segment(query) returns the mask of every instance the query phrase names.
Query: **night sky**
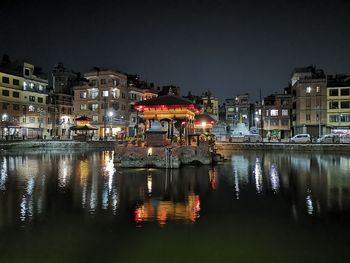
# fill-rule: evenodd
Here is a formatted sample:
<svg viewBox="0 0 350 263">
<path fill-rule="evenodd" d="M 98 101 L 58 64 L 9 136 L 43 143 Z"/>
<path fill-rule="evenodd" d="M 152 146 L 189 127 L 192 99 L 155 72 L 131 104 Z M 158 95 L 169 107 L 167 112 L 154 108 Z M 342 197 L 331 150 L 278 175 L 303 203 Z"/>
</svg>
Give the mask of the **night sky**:
<svg viewBox="0 0 350 263">
<path fill-rule="evenodd" d="M 328 74 L 343 73 L 350 73 L 350 0 L 309 1 L 257 1 L 194 0 L 154 1 L 143 0 L 113 1 L 33 1 L 2 0 L 0 7 L 0 54 L 8 53 L 12 58 L 25 59 L 41 67 L 47 72 L 59 61 L 69 68 L 78 71 L 85 72 L 94 66 L 115 69 L 132 74 L 140 74 L 143 79 L 156 85 L 164 85 L 171 84 L 180 86 L 184 95 L 189 90 L 198 95 L 207 90 L 222 99 L 248 92 L 252 94 L 252 99 L 257 99 L 261 87 L 263 96 L 283 89 L 287 85 L 293 68 L 314 64 L 318 67 L 325 69 Z"/>
</svg>

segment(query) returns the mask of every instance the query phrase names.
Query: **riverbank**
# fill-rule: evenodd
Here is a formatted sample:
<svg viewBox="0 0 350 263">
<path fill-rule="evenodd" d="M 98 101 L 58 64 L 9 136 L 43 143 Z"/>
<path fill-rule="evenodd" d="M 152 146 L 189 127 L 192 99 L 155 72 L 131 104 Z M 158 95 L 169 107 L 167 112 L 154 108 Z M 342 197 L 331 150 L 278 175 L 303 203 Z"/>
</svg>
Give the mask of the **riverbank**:
<svg viewBox="0 0 350 263">
<path fill-rule="evenodd" d="M 84 142 L 68 140 L 29 140 L 27 141 L 6 141 L 0 142 L 0 150 L 2 154 L 5 154 L 13 151 L 17 152 L 20 150 L 32 150 L 36 149 L 45 150 L 81 150 L 86 149 L 90 150 L 95 149 L 114 150 L 115 146 L 117 142 L 115 141 L 88 141 Z"/>
<path fill-rule="evenodd" d="M 247 150 L 252 151 L 256 150 L 271 151 L 275 151 L 288 152 L 292 151 L 299 152 L 325 152 L 330 153 L 334 152 L 345 153 L 350 153 L 350 144 L 320 144 L 312 143 L 308 144 L 286 143 L 255 143 L 240 143 L 220 142 L 216 142 L 215 147 L 216 145 L 216 150 L 219 154 L 221 150 L 222 151 L 243 151 Z"/>
</svg>

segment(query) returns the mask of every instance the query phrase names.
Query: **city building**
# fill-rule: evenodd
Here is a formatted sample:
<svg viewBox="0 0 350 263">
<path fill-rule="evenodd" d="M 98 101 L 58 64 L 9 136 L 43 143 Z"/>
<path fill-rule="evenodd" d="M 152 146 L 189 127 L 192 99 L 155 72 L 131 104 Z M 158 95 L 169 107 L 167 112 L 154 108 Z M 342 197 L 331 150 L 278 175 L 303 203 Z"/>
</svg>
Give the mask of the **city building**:
<svg viewBox="0 0 350 263">
<path fill-rule="evenodd" d="M 42 77 L 41 69 L 36 67 L 32 64 L 26 62 L 20 63 L 18 62 L 12 63 L 7 55 L 4 55 L 0 66 L 0 101 L 1 131 L 1 138 L 13 139 L 18 138 L 43 138 L 48 135 L 47 131 L 48 127 L 47 120 L 48 116 L 47 107 L 47 92 L 48 80 Z"/>
<path fill-rule="evenodd" d="M 91 124 L 99 128 L 97 136 L 104 138 L 115 136 L 123 138 L 128 134 L 130 106 L 126 75 L 112 70 L 102 70 L 98 68 L 95 68 L 90 72 L 83 75 L 90 83 L 74 87 L 74 113 L 75 117 L 87 116 L 92 119 Z"/>
<path fill-rule="evenodd" d="M 291 78 L 291 88 L 293 99 L 292 125 L 293 129 L 293 134 L 307 133 L 314 137 L 319 137 L 323 134 L 329 133 L 326 127 L 327 123 L 327 81 L 323 69 L 318 69 L 314 66 L 310 66 L 303 68 L 296 68 L 293 72 Z"/>
<path fill-rule="evenodd" d="M 332 133 L 345 134 L 350 135 L 350 75 L 336 75 L 334 76 L 328 76 L 327 79 L 327 126 L 331 131 Z"/>
<path fill-rule="evenodd" d="M 254 105 L 250 103 L 249 99 L 249 95 L 247 92 L 246 94 L 238 95 L 234 98 L 227 99 L 225 100 L 226 114 L 226 121 L 228 126 L 230 126 L 230 130 L 232 130 L 237 127 L 238 122 L 239 123 L 244 123 L 247 128 L 253 127 L 255 123 L 254 116 Z"/>
<path fill-rule="evenodd" d="M 274 94 L 268 96 L 264 98 L 262 105 L 262 121 L 260 124 L 263 131 L 263 138 L 267 137 L 268 139 L 275 140 L 288 139 L 291 135 L 291 124 L 292 102 L 292 98 L 291 94 Z"/>
<path fill-rule="evenodd" d="M 73 87 L 82 84 L 86 83 L 87 85 L 88 81 L 82 77 L 80 73 L 76 73 L 65 68 L 62 63 L 58 63 L 52 70 L 52 75 L 53 87 L 49 94 L 49 98 L 48 111 L 49 112 L 48 125 L 52 124 L 49 132 L 50 136 L 54 137 L 63 138 L 70 138 L 70 129 L 74 124 L 73 101 L 74 96 Z"/>
<path fill-rule="evenodd" d="M 212 117 L 217 121 L 219 120 L 219 99 L 213 96 L 212 96 L 211 92 L 205 92 L 202 96 L 201 98 L 202 102 L 202 107 L 201 112 L 204 114 L 208 114 Z"/>
</svg>

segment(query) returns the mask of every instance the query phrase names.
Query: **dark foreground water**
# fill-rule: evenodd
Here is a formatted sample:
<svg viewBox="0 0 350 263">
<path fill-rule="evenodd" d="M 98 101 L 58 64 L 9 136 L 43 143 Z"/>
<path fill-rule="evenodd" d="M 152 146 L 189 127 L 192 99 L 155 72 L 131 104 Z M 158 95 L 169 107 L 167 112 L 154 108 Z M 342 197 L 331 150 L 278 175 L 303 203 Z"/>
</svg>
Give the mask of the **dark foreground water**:
<svg viewBox="0 0 350 263">
<path fill-rule="evenodd" d="M 211 167 L 188 167 L 174 171 L 138 169 L 122 170 L 113 168 L 112 152 L 21 154 L 15 156 L 0 156 L 0 262 L 209 262 L 347 262 L 350 257 L 350 155 L 341 155 L 260 153 L 234 153 L 226 163 Z"/>
</svg>

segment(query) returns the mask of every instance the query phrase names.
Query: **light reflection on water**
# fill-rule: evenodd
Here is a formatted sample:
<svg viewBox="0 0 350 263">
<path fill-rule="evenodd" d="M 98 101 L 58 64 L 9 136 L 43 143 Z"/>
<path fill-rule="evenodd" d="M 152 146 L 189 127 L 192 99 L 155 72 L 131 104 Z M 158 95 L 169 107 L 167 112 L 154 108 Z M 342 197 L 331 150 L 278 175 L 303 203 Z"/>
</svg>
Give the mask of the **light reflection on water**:
<svg viewBox="0 0 350 263">
<path fill-rule="evenodd" d="M 205 166 L 195 167 L 187 167 L 177 170 L 141 169 L 120 169 L 115 167 L 113 161 L 113 152 L 95 152 L 83 154 L 49 154 L 6 156 L 0 157 L 0 227 L 18 222 L 30 223 L 34 220 L 45 217 L 50 213 L 63 214 L 69 211 L 94 217 L 104 214 L 128 219 L 129 215 L 138 226 L 154 221 L 163 226 L 174 221 L 193 224 L 199 220 L 205 220 L 201 214 L 203 210 L 209 211 L 218 207 L 230 207 L 232 202 L 245 203 L 254 209 L 254 204 L 248 201 L 257 198 L 267 203 L 284 198 L 292 219 L 299 220 L 303 217 L 314 217 L 350 211 L 350 157 L 345 155 L 248 153 L 233 153 L 229 161 L 214 167 Z M 232 198 L 223 198 L 222 193 L 226 193 Z M 214 200 L 213 206 L 206 205 Z M 52 213 L 52 207 L 56 208 Z"/>
</svg>

